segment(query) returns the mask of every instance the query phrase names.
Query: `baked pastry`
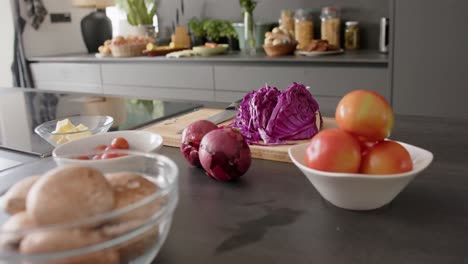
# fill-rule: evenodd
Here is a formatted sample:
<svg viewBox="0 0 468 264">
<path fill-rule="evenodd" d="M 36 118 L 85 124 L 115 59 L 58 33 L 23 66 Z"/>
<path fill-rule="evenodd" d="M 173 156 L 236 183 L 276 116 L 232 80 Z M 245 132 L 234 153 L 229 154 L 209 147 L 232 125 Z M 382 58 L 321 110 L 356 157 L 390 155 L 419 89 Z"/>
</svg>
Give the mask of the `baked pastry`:
<svg viewBox="0 0 468 264">
<path fill-rule="evenodd" d="M 327 51 L 334 51 L 339 49 L 336 46 L 329 44 L 330 43 L 326 40 L 312 40 L 304 49 L 304 51 L 310 52 L 314 51 L 318 51 L 322 52 Z"/>
</svg>

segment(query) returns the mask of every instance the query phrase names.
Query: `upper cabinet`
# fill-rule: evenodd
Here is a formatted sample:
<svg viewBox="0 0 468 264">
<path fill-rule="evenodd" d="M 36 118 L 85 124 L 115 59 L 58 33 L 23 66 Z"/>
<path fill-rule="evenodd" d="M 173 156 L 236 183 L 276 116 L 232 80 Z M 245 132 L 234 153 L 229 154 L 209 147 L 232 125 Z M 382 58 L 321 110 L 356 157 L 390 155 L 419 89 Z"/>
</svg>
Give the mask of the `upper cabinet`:
<svg viewBox="0 0 468 264">
<path fill-rule="evenodd" d="M 468 9 L 468 1 L 454 0 L 437 1 L 417 0 L 395 0 L 394 38 L 393 89 L 393 103 L 395 111 L 400 114 L 448 117 L 459 117 L 468 118 L 468 108 L 466 104 L 468 93 L 468 32 L 466 28 L 468 24 L 468 17 L 466 13 Z"/>
</svg>

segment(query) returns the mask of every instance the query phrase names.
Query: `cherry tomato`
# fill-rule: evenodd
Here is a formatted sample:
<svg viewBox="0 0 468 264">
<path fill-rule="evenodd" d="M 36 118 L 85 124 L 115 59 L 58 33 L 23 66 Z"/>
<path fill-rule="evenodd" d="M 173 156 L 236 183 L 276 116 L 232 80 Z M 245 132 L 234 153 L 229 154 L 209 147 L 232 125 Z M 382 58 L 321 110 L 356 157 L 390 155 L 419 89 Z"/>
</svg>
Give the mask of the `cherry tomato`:
<svg viewBox="0 0 468 264">
<path fill-rule="evenodd" d="M 402 173 L 407 172 L 412 170 L 413 166 L 411 157 L 407 150 L 403 146 L 396 142 L 392 141 L 382 141 L 368 149 L 367 153 L 363 156 L 360 171 L 361 173 L 370 174 L 391 174 Z"/>
<path fill-rule="evenodd" d="M 94 150 L 97 151 L 103 151 L 108 147 L 105 145 L 101 145 L 97 146 Z"/>
<path fill-rule="evenodd" d="M 361 149 L 358 140 L 350 134 L 340 129 L 327 129 L 320 132 L 313 137 L 306 150 L 306 166 L 315 169 L 323 171 L 334 172 L 357 173 L 359 170 L 361 159 Z"/>
<path fill-rule="evenodd" d="M 107 147 L 106 146 L 105 151 L 114 151 L 119 149 L 115 146 L 111 145 Z"/>
<path fill-rule="evenodd" d="M 336 122 L 340 128 L 350 133 L 364 138 L 368 141 L 380 141 L 390 136 L 391 131 L 394 125 L 394 114 L 392 108 L 384 97 L 372 91 L 364 90 L 356 90 L 345 95 L 338 104 L 335 114 Z"/>
<path fill-rule="evenodd" d="M 75 159 L 82 160 L 87 160 L 91 159 L 87 156 L 78 156 L 80 157 L 76 157 Z"/>
<path fill-rule="evenodd" d="M 125 138 L 121 137 L 116 137 L 118 138 L 113 139 L 111 143 L 111 146 L 113 146 L 117 148 L 118 149 L 129 149 L 129 144 L 127 140 Z"/>
</svg>

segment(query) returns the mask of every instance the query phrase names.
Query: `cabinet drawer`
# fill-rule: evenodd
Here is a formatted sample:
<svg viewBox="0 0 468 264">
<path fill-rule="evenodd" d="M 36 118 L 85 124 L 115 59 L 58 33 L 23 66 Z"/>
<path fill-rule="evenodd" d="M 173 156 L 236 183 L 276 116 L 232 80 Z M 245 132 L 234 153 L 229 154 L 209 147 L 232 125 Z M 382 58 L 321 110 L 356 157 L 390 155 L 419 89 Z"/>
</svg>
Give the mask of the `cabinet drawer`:
<svg viewBox="0 0 468 264">
<path fill-rule="evenodd" d="M 376 91 L 390 100 L 390 83 L 387 66 L 372 66 L 367 67 L 361 66 L 314 65 L 310 66 L 291 66 L 287 65 L 281 66 L 236 66 L 224 65 L 222 66 L 215 66 L 215 87 L 217 100 L 224 101 L 228 94 L 221 93 L 221 91 L 240 92 L 246 93 L 264 86 L 267 83 L 282 90 L 286 89 L 292 82 L 299 82 L 311 87 L 311 92 L 314 96 L 335 97 L 341 97 L 352 90 L 359 89 L 367 89 Z"/>
<path fill-rule="evenodd" d="M 38 89 L 50 90 L 66 92 L 79 92 L 86 93 L 101 94 L 102 92 L 102 88 L 100 85 L 96 84 L 79 83 L 63 82 L 38 81 L 35 82 L 35 87 Z"/>
<path fill-rule="evenodd" d="M 152 98 L 166 100 L 170 100 L 174 99 L 181 100 L 210 101 L 214 101 L 214 94 L 213 90 L 196 90 L 190 89 L 170 88 L 148 87 L 125 86 L 111 85 L 103 85 L 103 93 L 107 95 L 128 95 L 136 97 L 148 98 Z"/>
<path fill-rule="evenodd" d="M 304 69 L 301 67 L 294 67 L 286 66 L 284 67 L 264 65 L 260 66 L 229 66 L 215 66 L 215 82 L 217 91 L 228 91 L 249 92 L 253 90 L 257 90 L 262 87 L 267 83 L 270 85 L 282 90 L 295 81 L 297 82 L 302 80 L 304 76 Z"/>
<path fill-rule="evenodd" d="M 214 89 L 213 78 L 213 71 L 211 66 L 205 65 L 196 65 L 166 64 L 162 65 L 148 64 L 138 64 L 102 64 L 102 72 L 103 84 L 108 85 L 137 86 L 173 88 L 198 89 Z"/>
<path fill-rule="evenodd" d="M 61 83 L 90 84 L 96 86 L 100 86 L 101 84 L 100 65 L 92 64 L 68 63 L 31 63 L 30 65 L 34 82 L 50 82 Z"/>
<path fill-rule="evenodd" d="M 366 89 L 375 91 L 387 98 L 390 102 L 391 93 L 390 92 L 390 81 L 387 67 L 370 67 L 356 66 L 352 67 L 346 66 L 318 66 L 305 68 L 304 82 L 311 87 L 310 91 L 313 95 L 322 96 L 336 96 L 340 97 L 353 90 L 360 89 Z"/>
</svg>

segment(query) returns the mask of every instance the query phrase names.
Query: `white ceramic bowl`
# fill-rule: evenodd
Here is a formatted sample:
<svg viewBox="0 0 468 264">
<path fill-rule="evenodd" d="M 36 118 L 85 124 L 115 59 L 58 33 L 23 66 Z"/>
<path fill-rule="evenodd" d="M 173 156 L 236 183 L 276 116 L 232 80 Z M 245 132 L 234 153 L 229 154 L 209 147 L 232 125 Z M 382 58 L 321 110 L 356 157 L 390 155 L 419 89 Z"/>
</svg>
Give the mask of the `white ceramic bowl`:
<svg viewBox="0 0 468 264">
<path fill-rule="evenodd" d="M 221 54 L 225 52 L 226 52 L 229 47 L 229 45 L 225 44 L 220 44 L 219 46 L 213 47 L 199 46 L 193 47 L 193 52 L 201 56 L 211 56 Z"/>
<path fill-rule="evenodd" d="M 289 155 L 294 164 L 300 169 L 324 199 L 338 207 L 351 210 L 370 210 L 379 208 L 391 202 L 409 183 L 413 178 L 429 166 L 433 159 L 433 154 L 426 150 L 407 144 L 399 142 L 409 152 L 413 162 L 413 170 L 406 173 L 386 175 L 373 175 L 327 172 L 321 171 L 310 168 L 305 165 L 305 153 L 308 143 L 294 146 L 289 149 Z"/>
<path fill-rule="evenodd" d="M 57 161 L 62 165 L 69 164 L 71 163 L 94 167 L 98 169 L 108 170 L 110 166 L 117 170 L 123 170 L 125 166 L 139 166 L 128 161 L 129 157 L 122 157 L 106 160 L 80 160 L 63 158 L 72 156 L 76 154 L 77 158 L 81 152 L 81 154 L 94 152 L 95 148 L 100 145 L 109 145 L 114 138 L 119 137 L 123 137 L 128 141 L 131 151 L 142 152 L 146 153 L 158 151 L 162 146 L 163 141 L 162 137 L 158 134 L 146 131 L 127 131 L 118 131 L 95 135 L 79 139 L 66 143 L 55 148 L 52 153 L 52 156 L 56 158 L 61 158 Z"/>
</svg>

